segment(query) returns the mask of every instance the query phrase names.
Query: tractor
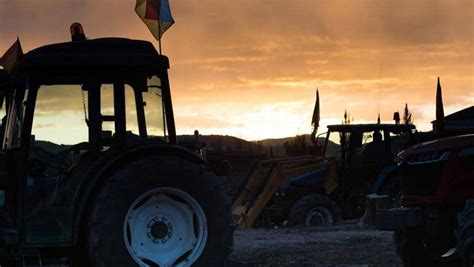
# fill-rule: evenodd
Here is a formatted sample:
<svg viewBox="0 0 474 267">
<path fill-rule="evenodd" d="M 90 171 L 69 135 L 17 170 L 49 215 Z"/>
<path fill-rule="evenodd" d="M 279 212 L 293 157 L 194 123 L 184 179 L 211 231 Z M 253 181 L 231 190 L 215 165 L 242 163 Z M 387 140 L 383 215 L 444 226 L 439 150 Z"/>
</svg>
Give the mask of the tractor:
<svg viewBox="0 0 474 267">
<path fill-rule="evenodd" d="M 474 134 L 454 136 L 434 140 L 416 145 L 405 150 L 400 153 L 399 173 L 397 179 L 400 184 L 401 190 L 399 207 L 388 209 L 381 209 L 377 211 L 375 219 L 376 227 L 381 230 L 394 231 L 394 242 L 397 253 L 406 266 L 464 266 L 474 266 L 474 138 Z"/>
<path fill-rule="evenodd" d="M 169 61 L 167 57 L 157 52 L 151 42 L 121 38 L 86 39 L 81 25 L 76 23 L 71 26 L 72 41 L 44 46 L 28 52 L 19 60 L 10 86 L 1 86 L 6 114 L 2 121 L 3 144 L 0 154 L 0 212 L 0 266 L 40 266 L 44 265 L 99 266 L 225 266 L 233 245 L 233 222 L 228 203 L 206 159 L 194 151 L 179 145 L 177 141 L 168 73 Z M 61 145 L 69 140 L 74 140 L 73 144 Z"/>
<path fill-rule="evenodd" d="M 240 227 L 288 225 L 292 226 L 303 225 L 307 226 L 332 224 L 342 219 L 354 219 L 362 216 L 365 210 L 366 195 L 373 193 L 387 194 L 394 197 L 400 189 L 392 178 L 397 169 L 396 158 L 397 153 L 412 142 L 412 133 L 415 129 L 415 125 L 385 124 L 343 124 L 339 125 L 329 125 L 326 135 L 325 143 L 322 149 L 314 149 L 323 153 L 319 156 L 312 155 L 269 160 L 256 162 L 249 172 L 236 194 L 233 204 L 233 216 Z M 329 156 L 329 142 L 332 138 L 331 134 L 337 134 L 336 138 L 340 139 L 340 145 L 335 156 Z"/>
</svg>

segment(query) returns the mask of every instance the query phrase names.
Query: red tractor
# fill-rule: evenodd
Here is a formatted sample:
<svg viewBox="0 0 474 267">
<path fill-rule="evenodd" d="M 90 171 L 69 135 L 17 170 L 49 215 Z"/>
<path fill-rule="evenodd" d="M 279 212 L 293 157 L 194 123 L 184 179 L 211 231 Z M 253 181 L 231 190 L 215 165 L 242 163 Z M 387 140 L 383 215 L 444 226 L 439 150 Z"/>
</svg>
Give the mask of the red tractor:
<svg viewBox="0 0 474 267">
<path fill-rule="evenodd" d="M 474 199 L 474 134 L 464 135 L 439 139 L 414 146 L 405 150 L 400 153 L 400 170 L 401 194 L 400 199 L 401 207 L 385 210 L 378 210 L 376 217 L 376 224 L 378 229 L 395 231 L 394 240 L 398 254 L 406 266 L 430 266 L 461 265 L 462 261 L 469 266 L 474 266 L 474 203 L 469 199 Z"/>
</svg>

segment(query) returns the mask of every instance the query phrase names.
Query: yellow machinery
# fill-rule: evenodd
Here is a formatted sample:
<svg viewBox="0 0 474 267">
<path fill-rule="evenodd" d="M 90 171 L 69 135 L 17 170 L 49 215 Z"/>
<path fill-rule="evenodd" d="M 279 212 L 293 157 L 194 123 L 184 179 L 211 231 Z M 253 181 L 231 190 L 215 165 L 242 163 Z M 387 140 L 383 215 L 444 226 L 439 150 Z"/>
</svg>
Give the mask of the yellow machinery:
<svg viewBox="0 0 474 267">
<path fill-rule="evenodd" d="M 325 144 L 321 153 L 324 157 L 312 155 L 259 161 L 252 167 L 237 193 L 233 205 L 232 213 L 239 227 L 244 228 L 255 226 L 302 225 L 311 226 L 332 224 L 342 219 L 352 219 L 359 218 L 364 213 L 367 194 L 392 195 L 398 195 L 396 177 L 397 165 L 394 161 L 394 156 L 409 143 L 411 134 L 415 127 L 411 125 L 387 124 L 342 124 L 340 125 L 329 125 Z M 331 133 L 337 134 L 341 142 L 334 154 L 338 155 L 338 159 L 331 158 L 327 152 Z M 373 141 L 364 144 L 364 136 L 381 136 L 383 132 L 383 140 Z"/>
<path fill-rule="evenodd" d="M 327 170 L 322 187 L 323 193 L 328 195 L 338 186 L 337 177 L 337 169 L 334 161 L 330 162 L 322 157 L 308 156 L 295 157 L 257 161 L 251 168 L 233 203 L 232 212 L 235 220 L 240 228 L 248 228 L 253 226 L 256 220 L 267 206 L 274 195 L 279 193 L 277 191 L 278 186 L 289 184 L 292 178 L 306 174 L 319 169 L 324 166 Z"/>
</svg>

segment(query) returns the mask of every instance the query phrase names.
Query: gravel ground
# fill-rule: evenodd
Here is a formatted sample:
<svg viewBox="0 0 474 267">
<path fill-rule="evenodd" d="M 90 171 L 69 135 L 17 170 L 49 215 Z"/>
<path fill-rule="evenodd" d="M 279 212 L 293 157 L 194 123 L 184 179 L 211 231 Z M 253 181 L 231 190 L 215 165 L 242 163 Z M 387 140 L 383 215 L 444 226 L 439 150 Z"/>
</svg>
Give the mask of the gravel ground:
<svg viewBox="0 0 474 267">
<path fill-rule="evenodd" d="M 347 222 L 333 226 L 304 228 L 256 229 L 248 229 L 236 230 L 234 237 L 234 251 L 231 258 L 237 261 L 248 263 L 248 266 L 402 266 L 401 262 L 395 254 L 392 239 L 392 232 L 384 232 L 375 230 L 369 227 Z"/>
</svg>

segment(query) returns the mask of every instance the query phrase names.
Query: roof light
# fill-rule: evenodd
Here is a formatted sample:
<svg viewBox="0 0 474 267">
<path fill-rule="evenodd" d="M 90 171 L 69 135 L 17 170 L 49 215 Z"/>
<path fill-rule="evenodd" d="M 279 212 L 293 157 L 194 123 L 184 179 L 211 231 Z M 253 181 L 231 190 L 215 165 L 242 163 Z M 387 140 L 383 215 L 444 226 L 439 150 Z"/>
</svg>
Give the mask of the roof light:
<svg viewBox="0 0 474 267">
<path fill-rule="evenodd" d="M 71 37 L 72 41 L 77 41 L 86 40 L 86 37 L 83 28 L 81 24 L 77 22 L 71 24 L 70 29 L 71 33 Z"/>
</svg>

